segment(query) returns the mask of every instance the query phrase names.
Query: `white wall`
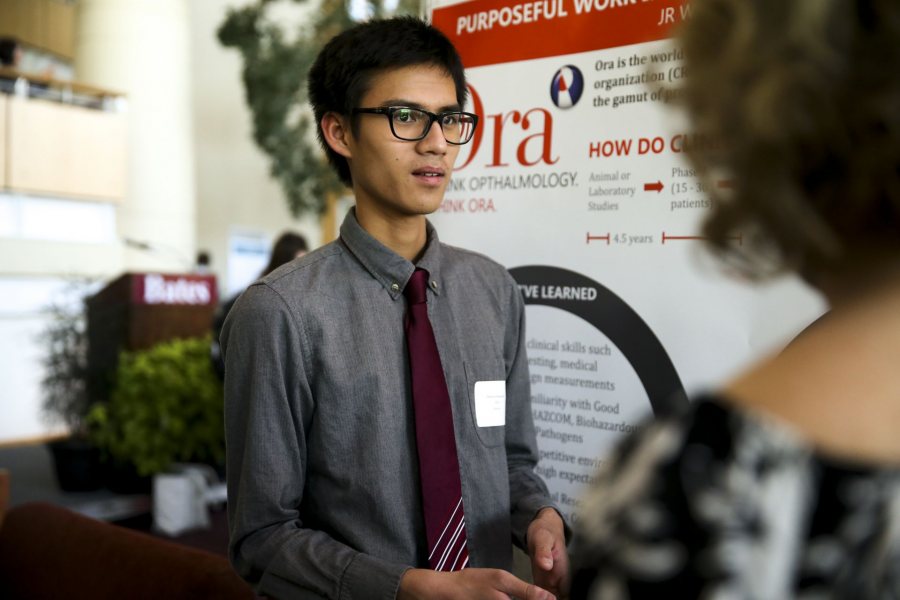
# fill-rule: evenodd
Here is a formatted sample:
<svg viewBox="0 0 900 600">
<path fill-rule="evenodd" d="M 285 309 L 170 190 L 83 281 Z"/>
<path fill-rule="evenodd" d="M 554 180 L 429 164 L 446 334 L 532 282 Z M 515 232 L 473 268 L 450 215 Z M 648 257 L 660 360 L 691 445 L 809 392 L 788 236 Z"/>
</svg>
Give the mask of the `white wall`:
<svg viewBox="0 0 900 600">
<path fill-rule="evenodd" d="M 182 270 L 191 266 L 195 245 L 196 225 L 190 97 L 192 91 L 187 0 L 80 0 L 76 9 L 75 74 L 79 81 L 122 92 L 127 96 L 128 148 L 128 180 L 126 198 L 119 210 L 118 224 L 120 236 L 170 250 L 156 254 L 127 249 L 124 254 L 127 268 L 139 270 Z"/>
</svg>

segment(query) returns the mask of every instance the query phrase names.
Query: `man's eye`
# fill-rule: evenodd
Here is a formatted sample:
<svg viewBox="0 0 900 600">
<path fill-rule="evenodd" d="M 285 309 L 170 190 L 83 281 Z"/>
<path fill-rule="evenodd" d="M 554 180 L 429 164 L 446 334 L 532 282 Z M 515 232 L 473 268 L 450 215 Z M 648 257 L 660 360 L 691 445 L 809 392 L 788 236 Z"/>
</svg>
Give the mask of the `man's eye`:
<svg viewBox="0 0 900 600">
<path fill-rule="evenodd" d="M 443 115 L 442 120 L 442 124 L 446 126 L 455 126 L 459 125 L 460 119 L 460 115 L 456 113 L 451 114 Z"/>
<path fill-rule="evenodd" d="M 395 122 L 402 123 L 411 123 L 417 121 L 417 111 L 406 109 L 394 111 L 394 118 Z"/>
</svg>

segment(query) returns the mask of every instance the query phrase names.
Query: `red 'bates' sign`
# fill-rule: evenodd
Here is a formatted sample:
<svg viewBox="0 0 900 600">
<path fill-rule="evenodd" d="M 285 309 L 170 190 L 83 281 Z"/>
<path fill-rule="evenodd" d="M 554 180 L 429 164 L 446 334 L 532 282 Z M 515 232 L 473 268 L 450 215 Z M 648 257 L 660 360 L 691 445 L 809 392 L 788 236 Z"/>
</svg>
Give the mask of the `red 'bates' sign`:
<svg viewBox="0 0 900 600">
<path fill-rule="evenodd" d="M 169 305 L 188 305 L 201 306 L 213 304 L 217 301 L 217 296 L 214 276 L 208 275 L 141 274 L 135 276 L 132 288 L 132 303 L 150 305 L 160 304 Z"/>
</svg>

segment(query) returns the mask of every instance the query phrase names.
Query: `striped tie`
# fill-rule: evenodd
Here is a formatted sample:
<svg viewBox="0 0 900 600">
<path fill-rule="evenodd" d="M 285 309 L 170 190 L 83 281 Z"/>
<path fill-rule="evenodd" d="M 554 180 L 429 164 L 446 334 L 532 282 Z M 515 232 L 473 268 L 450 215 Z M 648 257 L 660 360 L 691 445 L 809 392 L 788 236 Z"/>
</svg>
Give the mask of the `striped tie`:
<svg viewBox="0 0 900 600">
<path fill-rule="evenodd" d="M 458 461 L 450 399 L 432 327 L 428 318 L 426 299 L 428 272 L 417 268 L 404 289 L 408 304 L 405 328 L 409 356 L 422 496 L 429 553 L 429 567 L 439 571 L 452 571 L 464 568 L 468 563 L 467 540 Z"/>
</svg>

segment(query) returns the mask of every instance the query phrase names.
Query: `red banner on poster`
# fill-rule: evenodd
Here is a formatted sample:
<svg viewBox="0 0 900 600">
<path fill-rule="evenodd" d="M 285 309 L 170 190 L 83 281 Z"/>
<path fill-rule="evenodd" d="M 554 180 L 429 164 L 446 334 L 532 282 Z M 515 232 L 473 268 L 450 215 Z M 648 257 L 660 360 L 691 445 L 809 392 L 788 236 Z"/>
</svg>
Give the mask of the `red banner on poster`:
<svg viewBox="0 0 900 600">
<path fill-rule="evenodd" d="M 683 0 L 534 0 L 513 4 L 506 0 L 474 0 L 436 9 L 432 13 L 432 23 L 444 32 L 459 50 L 466 68 L 584 52 L 659 40 L 669 37 L 672 26 L 688 16 L 691 7 Z"/>
</svg>

